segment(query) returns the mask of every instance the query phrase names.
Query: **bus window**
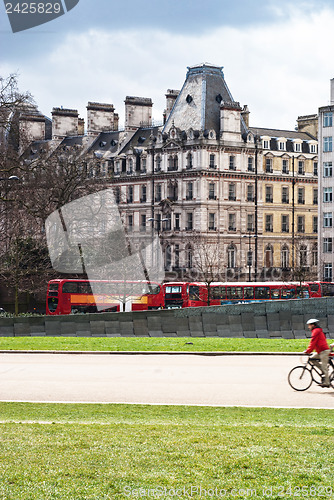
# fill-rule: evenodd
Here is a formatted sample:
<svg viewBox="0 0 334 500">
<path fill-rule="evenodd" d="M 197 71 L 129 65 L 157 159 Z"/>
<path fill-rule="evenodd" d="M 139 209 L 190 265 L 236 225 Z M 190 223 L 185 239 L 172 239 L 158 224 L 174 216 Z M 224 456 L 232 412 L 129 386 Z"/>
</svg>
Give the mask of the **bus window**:
<svg viewBox="0 0 334 500">
<path fill-rule="evenodd" d="M 254 297 L 254 287 L 245 287 L 244 290 L 244 298 L 247 299 L 253 299 Z"/>
<path fill-rule="evenodd" d="M 78 285 L 77 293 L 84 294 L 92 294 L 92 291 L 89 283 L 87 282 L 79 282 Z"/>
<path fill-rule="evenodd" d="M 58 298 L 53 297 L 49 297 L 48 300 L 48 308 L 50 312 L 55 312 L 58 306 Z"/>
<path fill-rule="evenodd" d="M 309 286 L 311 292 L 314 293 L 314 292 L 317 293 L 319 292 L 319 284 L 317 283 L 310 283 Z"/>
<path fill-rule="evenodd" d="M 63 286 L 63 293 L 78 293 L 78 283 L 74 282 L 65 282 Z"/>
<path fill-rule="evenodd" d="M 322 283 L 322 296 L 325 297 L 334 296 L 334 284 L 332 283 Z"/>
<path fill-rule="evenodd" d="M 48 295 L 49 297 L 54 296 L 52 297 L 57 297 L 58 295 L 59 284 L 57 283 L 51 283 L 49 286 L 49 290 Z"/>
<path fill-rule="evenodd" d="M 274 299 L 279 299 L 280 297 L 280 289 L 271 289 L 271 298 Z"/>
<path fill-rule="evenodd" d="M 181 294 L 182 288 L 181 286 L 166 286 L 165 289 L 165 293 L 168 294 L 174 294 L 176 293 Z"/>
<path fill-rule="evenodd" d="M 227 298 L 236 299 L 241 299 L 243 298 L 242 289 L 241 287 L 227 287 Z"/>
<path fill-rule="evenodd" d="M 221 299 L 226 299 L 226 288 L 222 286 L 212 286 L 210 289 L 211 297 L 212 299 L 223 300 Z"/>
<path fill-rule="evenodd" d="M 256 287 L 255 290 L 255 298 L 258 299 L 269 299 L 270 297 L 270 291 L 269 287 Z"/>
<path fill-rule="evenodd" d="M 291 289 L 286 288 L 281 290 L 281 298 L 284 299 L 291 299 L 295 298 L 295 290 L 293 288 Z"/>
<path fill-rule="evenodd" d="M 152 295 L 156 295 L 160 293 L 160 289 L 161 289 L 159 285 L 154 285 L 150 284 L 152 285 L 148 285 L 148 290 L 145 289 L 145 293 Z"/>
<path fill-rule="evenodd" d="M 191 285 L 189 288 L 189 300 L 200 300 L 199 291 L 199 286 L 197 286 Z"/>
</svg>

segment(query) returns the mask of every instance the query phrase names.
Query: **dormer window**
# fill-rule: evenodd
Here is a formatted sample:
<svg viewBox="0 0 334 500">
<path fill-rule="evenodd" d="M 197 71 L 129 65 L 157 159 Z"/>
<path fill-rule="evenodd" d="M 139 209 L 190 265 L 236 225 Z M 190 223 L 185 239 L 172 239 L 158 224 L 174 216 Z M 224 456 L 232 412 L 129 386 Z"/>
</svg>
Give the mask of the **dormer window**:
<svg viewBox="0 0 334 500">
<path fill-rule="evenodd" d="M 269 149 L 270 147 L 269 148 L 270 144 L 270 141 L 266 139 L 264 140 L 263 141 L 263 149 Z"/>
<path fill-rule="evenodd" d="M 316 154 L 317 152 L 317 148 L 316 144 L 311 144 L 309 145 L 310 149 L 310 153 L 312 153 Z"/>
<path fill-rule="evenodd" d="M 278 139 L 278 149 L 281 151 L 285 151 L 286 149 L 286 141 L 282 139 Z"/>
<path fill-rule="evenodd" d="M 297 152 L 301 152 L 302 148 L 301 150 L 301 142 L 295 142 L 294 147 L 294 151 Z"/>
</svg>

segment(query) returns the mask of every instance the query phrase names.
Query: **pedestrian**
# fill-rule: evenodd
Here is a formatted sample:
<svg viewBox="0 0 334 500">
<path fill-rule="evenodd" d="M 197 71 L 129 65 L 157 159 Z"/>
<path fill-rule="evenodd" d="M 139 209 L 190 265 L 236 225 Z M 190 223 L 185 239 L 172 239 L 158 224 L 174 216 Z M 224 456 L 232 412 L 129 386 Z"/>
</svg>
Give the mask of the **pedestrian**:
<svg viewBox="0 0 334 500">
<path fill-rule="evenodd" d="M 326 337 L 322 329 L 319 324 L 319 320 L 314 318 L 307 321 L 308 328 L 312 333 L 309 345 L 303 353 L 310 354 L 315 350 L 316 352 L 310 356 L 310 362 L 319 368 L 323 372 L 321 387 L 329 387 L 328 361 L 329 359 L 330 349 L 327 342 Z"/>
</svg>

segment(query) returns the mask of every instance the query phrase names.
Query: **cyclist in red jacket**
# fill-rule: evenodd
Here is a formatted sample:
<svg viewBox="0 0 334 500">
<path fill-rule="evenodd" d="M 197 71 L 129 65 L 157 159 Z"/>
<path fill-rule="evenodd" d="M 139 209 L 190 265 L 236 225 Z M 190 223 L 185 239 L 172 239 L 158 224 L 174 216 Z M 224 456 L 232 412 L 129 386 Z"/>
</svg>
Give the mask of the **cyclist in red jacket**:
<svg viewBox="0 0 334 500">
<path fill-rule="evenodd" d="M 314 349 L 317 353 L 311 354 L 310 361 L 321 370 L 323 374 L 321 387 L 329 387 L 328 361 L 329 357 L 330 351 L 325 335 L 322 329 L 319 325 L 319 320 L 315 319 L 311 319 L 307 321 L 308 328 L 312 333 L 310 342 L 308 348 L 304 352 L 310 355 Z"/>
</svg>

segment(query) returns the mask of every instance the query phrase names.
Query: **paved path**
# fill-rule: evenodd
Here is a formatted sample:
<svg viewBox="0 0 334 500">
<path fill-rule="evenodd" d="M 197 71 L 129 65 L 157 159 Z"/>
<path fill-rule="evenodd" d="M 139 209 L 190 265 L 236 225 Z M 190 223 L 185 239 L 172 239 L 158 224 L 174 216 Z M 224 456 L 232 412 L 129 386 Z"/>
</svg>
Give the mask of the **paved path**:
<svg viewBox="0 0 334 500">
<path fill-rule="evenodd" d="M 299 356 L 233 356 L 165 355 L 123 355 L 33 354 L 14 354 L 0 354 L 0 401 L 11 401 L 101 402 L 167 404 L 268 406 L 281 407 L 315 407 L 334 408 L 334 390 L 321 388 L 313 384 L 307 392 L 294 392 L 287 383 L 287 374 L 292 367 L 299 363 Z"/>
</svg>

